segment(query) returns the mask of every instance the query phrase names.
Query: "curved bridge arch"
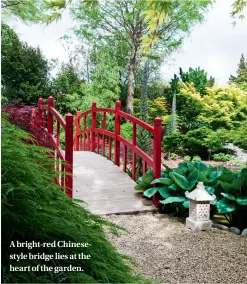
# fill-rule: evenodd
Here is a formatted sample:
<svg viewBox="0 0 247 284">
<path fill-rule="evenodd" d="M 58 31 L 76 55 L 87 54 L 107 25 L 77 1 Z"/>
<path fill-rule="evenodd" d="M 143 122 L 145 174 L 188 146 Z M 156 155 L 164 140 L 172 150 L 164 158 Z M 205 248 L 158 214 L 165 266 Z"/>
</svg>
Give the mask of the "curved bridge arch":
<svg viewBox="0 0 247 284">
<path fill-rule="evenodd" d="M 138 156 L 142 161 L 142 175 L 149 169 L 153 171 L 153 178 L 159 178 L 161 173 L 161 143 L 162 135 L 161 118 L 154 118 L 154 127 L 133 116 L 121 110 L 121 102 L 117 101 L 115 105 L 115 109 L 107 108 L 99 108 L 94 101 L 92 104 L 92 108 L 82 113 L 77 111 L 75 117 L 71 114 L 67 114 L 64 119 L 54 107 L 54 101 L 53 97 L 49 97 L 46 105 L 41 97 L 38 101 L 38 109 L 33 109 L 32 118 L 32 123 L 33 127 L 42 128 L 44 134 L 43 139 L 47 139 L 51 142 L 54 153 L 54 159 L 55 165 L 60 171 L 60 176 L 57 182 L 70 197 L 74 197 L 82 199 L 86 201 L 83 197 L 87 196 L 87 191 L 78 196 L 78 192 L 87 178 L 82 172 L 87 172 L 87 167 L 95 167 L 92 161 L 105 167 L 104 171 L 101 170 L 102 177 L 107 175 L 109 171 L 116 173 L 111 177 L 113 180 L 109 180 L 109 184 L 116 184 L 116 188 L 125 185 L 130 188 L 126 190 L 129 194 L 131 188 L 135 187 L 137 158 Z M 152 137 L 153 150 L 150 156 L 137 146 L 137 128 L 141 128 L 150 133 Z M 132 137 L 131 142 L 121 135 L 121 118 L 132 124 Z M 132 163 L 131 176 L 134 181 L 131 181 L 128 175 L 123 173 L 127 171 L 127 164 Z M 112 116 L 112 121 L 115 123 L 111 129 L 107 129 L 108 116 Z M 61 130 L 63 130 L 65 137 L 65 144 L 61 147 Z M 123 184 L 117 184 L 120 176 L 125 178 Z M 93 170 L 89 170 L 88 175 L 98 174 Z M 148 209 L 139 209 L 144 206 L 138 205 L 139 211 L 145 211 Z M 100 187 L 96 187 L 96 196 L 100 191 Z M 106 184 L 102 186 L 102 191 L 109 186 Z M 90 184 L 88 184 L 89 195 L 94 192 L 90 192 Z M 118 194 L 113 191 L 109 196 Z M 128 151 L 131 151 L 131 155 L 128 155 Z M 104 156 L 99 158 L 97 154 Z M 100 178 L 96 181 L 100 184 Z M 132 195 L 136 195 L 133 190 Z M 110 161 L 113 160 L 114 166 Z M 130 194 L 127 198 L 131 199 Z M 102 212 L 103 215 L 108 212 Z M 109 161 L 107 162 L 106 157 Z"/>
</svg>

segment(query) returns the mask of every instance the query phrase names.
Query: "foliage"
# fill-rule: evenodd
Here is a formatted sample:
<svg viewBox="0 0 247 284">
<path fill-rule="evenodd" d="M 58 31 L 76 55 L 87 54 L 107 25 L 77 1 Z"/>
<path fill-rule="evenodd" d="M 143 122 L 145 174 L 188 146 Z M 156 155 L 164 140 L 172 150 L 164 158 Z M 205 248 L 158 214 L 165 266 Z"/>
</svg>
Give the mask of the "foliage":
<svg viewBox="0 0 247 284">
<path fill-rule="evenodd" d="M 177 123 L 176 106 L 176 93 L 174 92 L 172 103 L 172 110 L 169 123 L 168 126 L 168 134 L 170 135 L 176 132 L 177 132 L 178 128 Z"/>
<path fill-rule="evenodd" d="M 191 157 L 187 155 L 185 156 L 184 157 L 184 161 L 187 162 L 191 161 Z"/>
<path fill-rule="evenodd" d="M 193 84 L 194 83 L 184 83 L 182 82 L 178 84 L 178 85 L 180 89 L 178 94 L 177 92 L 177 112 L 180 118 L 181 118 L 180 123 L 184 129 L 189 130 L 195 129 L 199 127 L 206 126 L 204 122 L 203 124 L 202 122 L 197 120 L 197 119 L 201 112 L 203 107 L 202 99 L 200 94 L 195 88 Z"/>
<path fill-rule="evenodd" d="M 246 137 L 247 130 L 247 126 L 246 121 L 243 121 L 238 128 L 233 129 L 230 131 L 230 135 L 229 135 L 234 143 L 235 144 L 244 149 L 247 150 L 247 135 Z"/>
<path fill-rule="evenodd" d="M 207 147 L 204 142 L 204 139 L 208 137 L 213 131 L 211 129 L 204 127 L 202 127 L 197 129 L 188 131 L 183 137 L 183 144 L 182 149 L 183 147 L 184 152 L 193 155 L 198 155 L 205 158 L 205 153 L 207 156 Z"/>
<path fill-rule="evenodd" d="M 166 116 L 167 112 L 167 110 L 166 101 L 164 97 L 157 97 L 157 98 L 152 100 L 148 100 L 148 105 L 149 115 L 148 120 L 147 122 L 153 126 L 154 120 L 157 117 L 163 118 Z M 134 99 L 134 116 L 138 117 L 139 119 L 140 115 L 140 100 L 138 99 Z"/>
<path fill-rule="evenodd" d="M 229 83 L 231 84 L 233 83 L 237 85 L 240 88 L 246 91 L 247 91 L 247 61 L 245 59 L 244 54 L 241 55 L 239 66 L 238 64 L 237 76 L 235 76 L 231 75 L 229 79 Z"/>
<path fill-rule="evenodd" d="M 200 156 L 196 156 L 198 155 L 194 156 L 193 155 L 192 162 L 197 162 L 201 161 L 201 160 Z"/>
<path fill-rule="evenodd" d="M 237 15 L 239 19 L 243 20 L 245 17 L 243 12 L 244 10 L 247 6 L 247 2 L 244 0 L 234 0 L 233 4 L 232 5 L 233 8 L 232 9 L 231 14 L 232 18 L 236 18 Z M 237 22 L 233 22 L 234 26 L 236 23 Z"/>
<path fill-rule="evenodd" d="M 40 21 L 41 21 L 45 6 L 45 0 L 24 0 L 26 1 L 20 0 L 2 0 L 1 3 L 1 7 L 2 11 L 3 21 L 10 18 L 16 18 L 20 19 L 26 23 L 30 22 L 34 22 L 36 23 Z"/>
<path fill-rule="evenodd" d="M 72 63 L 68 63 L 66 64 L 62 64 L 62 65 L 61 69 L 52 83 L 52 89 L 53 93 L 57 95 L 68 94 L 72 94 L 78 92 L 80 88 L 81 81 Z"/>
<path fill-rule="evenodd" d="M 90 82 L 86 82 L 80 79 L 73 64 L 63 65 L 57 77 L 53 82 L 53 93 L 57 94 L 56 105 L 59 111 L 64 115 L 68 112 L 76 113 L 74 111 L 80 111 L 82 112 L 87 110 L 92 107 L 92 102 L 96 102 L 99 107 L 114 107 L 115 103 L 119 96 L 120 91 L 119 84 L 119 69 L 116 63 L 116 58 L 112 57 L 107 46 L 105 46 L 94 51 L 92 55 L 92 59 L 94 63 L 94 69 L 92 73 Z"/>
<path fill-rule="evenodd" d="M 162 148 L 164 151 L 176 153 L 180 154 L 183 151 L 182 147 L 183 143 L 183 140 L 184 136 L 178 132 L 176 132 L 170 135 L 167 135 L 163 137 Z"/>
<path fill-rule="evenodd" d="M 126 2 L 109 0 L 98 2 L 94 8 L 79 3 L 74 7 L 73 12 L 74 17 L 80 22 L 80 27 L 76 30 L 76 34 L 81 38 L 87 39 L 92 43 L 97 42 L 98 45 L 108 43 L 109 47 L 113 41 L 126 46 L 127 50 L 128 65 L 124 66 L 124 71 L 127 75 L 128 87 L 128 93 L 126 107 L 127 112 L 133 113 L 134 81 L 138 55 L 143 56 L 143 45 L 146 54 L 148 48 L 158 53 L 161 57 L 177 49 L 182 43 L 183 39 L 188 33 L 194 24 L 203 20 L 206 11 L 211 2 L 210 0 L 200 2 L 193 0 L 185 1 L 173 1 L 169 3 L 172 7 L 169 11 L 169 17 L 164 22 L 164 10 L 160 10 L 163 5 L 150 5 L 149 1 L 128 1 Z M 155 22 L 155 28 L 152 24 L 157 11 L 158 8 L 158 14 L 163 17 L 162 21 Z M 147 18 L 150 18 L 150 12 L 153 18 L 147 22 Z"/>
<path fill-rule="evenodd" d="M 223 153 L 217 153 L 219 154 L 214 154 L 213 156 L 213 160 L 216 161 L 220 161 L 224 162 L 229 161 L 232 159 L 232 155 Z"/>
<path fill-rule="evenodd" d="M 52 160 L 46 157 L 50 150 L 32 145 L 32 138 L 25 132 L 2 120 L 2 165 L 4 169 L 2 176 L 2 224 L 5 228 L 2 234 L 3 241 L 2 258 L 2 283 L 49 283 L 103 283 L 132 283 L 137 281 L 137 277 L 132 276 L 131 270 L 124 262 L 122 256 L 118 254 L 106 237 L 102 225 L 114 226 L 99 217 L 95 216 L 72 199 L 67 197 L 53 181 L 57 174 L 54 169 Z M 9 272 L 9 265 L 16 263 L 8 259 L 10 253 L 19 253 L 16 248 L 9 248 L 11 241 L 30 242 L 34 240 L 35 235 L 35 242 L 50 242 L 63 240 L 78 243 L 88 242 L 91 246 L 87 248 L 74 247 L 60 248 L 60 254 L 90 254 L 92 258 L 85 260 L 69 260 L 63 259 L 51 260 L 45 264 L 52 266 L 78 266 L 84 269 L 83 273 L 75 272 L 64 272 L 56 273 L 44 272 L 40 274 L 31 271 L 14 273 Z M 54 254 L 58 249 L 50 247 L 45 249 L 40 248 L 39 253 Z M 38 264 L 43 265 L 42 260 L 28 260 L 28 265 L 34 266 Z M 20 266 L 27 266 L 27 261 L 23 259 L 18 262 Z M 23 248 L 23 253 L 30 252 Z"/>
<path fill-rule="evenodd" d="M 133 129 L 132 123 L 127 122 L 127 123 L 122 124 L 121 127 L 121 136 L 128 140 L 129 141 L 133 140 L 132 139 L 132 127 Z"/>
<path fill-rule="evenodd" d="M 234 225 L 242 229 L 246 227 L 247 207 L 247 168 L 242 169 L 241 173 L 233 172 L 222 166 L 217 167 L 207 166 L 200 161 L 195 162 L 180 163 L 178 167 L 173 170 L 166 166 L 166 170 L 161 173 L 161 178 L 154 180 L 148 184 L 151 176 L 143 181 L 144 176 L 138 180 L 141 182 L 136 187 L 137 190 L 144 190 L 144 195 L 150 199 L 155 194 L 159 195 L 161 205 L 175 204 L 174 207 L 178 213 L 188 215 L 188 210 L 184 211 L 189 207 L 189 201 L 185 196 L 185 192 L 194 190 L 198 182 L 203 182 L 207 191 L 211 194 L 216 195 L 216 200 L 212 201 L 211 200 L 212 216 L 218 211 L 219 214 L 224 214 L 232 226 Z"/>
<path fill-rule="evenodd" d="M 231 86 L 216 88 L 208 88 L 207 94 L 202 100 L 203 107 L 201 112 L 197 119 L 197 120 L 207 124 L 214 130 L 221 128 L 232 129 L 230 128 L 238 127 L 240 122 L 247 119 L 247 100 L 246 93 L 238 88 Z"/>
<path fill-rule="evenodd" d="M 229 140 L 229 134 L 227 130 L 223 129 L 219 129 L 215 131 L 211 131 L 203 140 L 203 145 L 207 147 L 209 153 L 216 152 L 224 148 L 225 143 Z"/>
<path fill-rule="evenodd" d="M 223 149 L 225 144 L 229 138 L 229 135 L 226 130 L 222 129 L 215 131 L 209 128 L 203 127 L 188 131 L 185 135 L 178 132 L 171 135 L 167 135 L 163 137 L 163 141 L 162 146 L 163 150 L 166 151 L 175 153 L 179 154 L 198 155 L 202 158 L 210 158 L 211 153 L 217 152 Z"/>
<path fill-rule="evenodd" d="M 36 103 L 39 97 L 48 96 L 49 90 L 49 72 L 51 67 L 49 63 L 45 58 L 40 49 L 29 46 L 25 43 L 20 41 L 17 35 L 10 27 L 5 24 L 1 24 L 2 32 L 1 53 L 2 59 L 2 89 L 3 95 L 7 97 L 10 100 L 15 99 L 19 99 L 25 102 L 29 102 Z"/>
<path fill-rule="evenodd" d="M 215 80 L 211 75 L 208 79 L 208 76 L 204 69 L 200 69 L 200 67 L 195 68 L 195 69 L 190 67 L 188 71 L 186 72 L 183 71 L 182 68 L 179 68 L 179 75 L 178 77 L 175 73 L 173 80 L 172 78 L 170 84 L 172 86 L 170 96 L 172 96 L 173 92 L 179 92 L 180 89 L 179 82 L 188 83 L 193 83 L 195 90 L 203 96 L 206 95 L 206 88 L 209 87 L 213 87 L 215 82 Z"/>
<path fill-rule="evenodd" d="M 177 154 L 173 153 L 171 153 L 170 158 L 173 160 L 177 160 L 178 156 Z"/>
</svg>

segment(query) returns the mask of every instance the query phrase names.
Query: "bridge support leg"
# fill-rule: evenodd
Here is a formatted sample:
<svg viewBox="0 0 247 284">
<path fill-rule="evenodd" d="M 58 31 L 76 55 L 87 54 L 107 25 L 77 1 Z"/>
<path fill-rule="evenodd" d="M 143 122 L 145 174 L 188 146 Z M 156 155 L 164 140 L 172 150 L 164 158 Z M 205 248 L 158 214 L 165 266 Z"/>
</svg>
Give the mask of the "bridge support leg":
<svg viewBox="0 0 247 284">
<path fill-rule="evenodd" d="M 95 137 L 96 121 L 96 112 L 94 111 L 96 108 L 97 107 L 96 102 L 93 102 L 92 105 L 92 129 L 91 144 L 91 151 L 94 152 L 95 152 L 96 147 L 95 142 Z"/>
<path fill-rule="evenodd" d="M 67 164 L 65 168 L 65 170 L 67 174 L 65 178 L 65 182 L 66 192 L 68 196 L 72 197 L 73 181 L 73 134 L 73 115 L 71 114 L 67 114 L 65 118 L 66 123 L 65 132 L 65 159 Z"/>
<path fill-rule="evenodd" d="M 42 127 L 43 122 L 42 119 L 43 121 L 42 116 L 42 112 L 41 107 L 43 104 L 43 100 L 44 99 L 40 98 L 38 100 L 38 123 L 39 127 Z"/>
<path fill-rule="evenodd" d="M 51 135 L 53 135 L 53 115 L 54 114 L 50 113 L 49 109 L 54 107 L 54 100 L 52 96 L 51 95 L 48 99 L 48 133 Z"/>
<path fill-rule="evenodd" d="M 118 139 L 118 135 L 120 135 L 120 116 L 118 115 L 118 111 L 121 111 L 121 101 L 117 101 L 115 107 L 116 112 L 115 115 L 115 137 L 114 154 L 114 164 L 118 166 L 120 166 L 120 141 Z"/>
<path fill-rule="evenodd" d="M 80 130 L 80 122 L 79 118 L 80 114 L 80 111 L 77 111 L 76 114 L 76 131 L 75 146 L 75 150 L 78 151 L 79 151 L 79 144 L 80 140 L 79 140 L 80 138 L 80 134 L 79 136 Z"/>
<path fill-rule="evenodd" d="M 162 119 L 158 117 L 154 119 L 154 151 L 153 155 L 154 165 L 154 171 L 153 176 L 154 174 L 154 179 L 160 178 L 161 174 L 161 149 L 162 131 Z"/>
<path fill-rule="evenodd" d="M 162 119 L 158 117 L 154 119 L 154 138 L 153 157 L 154 165 L 153 174 L 153 178 L 156 179 L 161 177 L 161 150 L 162 130 Z M 160 204 L 158 197 L 157 199 L 157 194 L 154 194 L 152 198 L 153 203 L 157 208 Z"/>
</svg>

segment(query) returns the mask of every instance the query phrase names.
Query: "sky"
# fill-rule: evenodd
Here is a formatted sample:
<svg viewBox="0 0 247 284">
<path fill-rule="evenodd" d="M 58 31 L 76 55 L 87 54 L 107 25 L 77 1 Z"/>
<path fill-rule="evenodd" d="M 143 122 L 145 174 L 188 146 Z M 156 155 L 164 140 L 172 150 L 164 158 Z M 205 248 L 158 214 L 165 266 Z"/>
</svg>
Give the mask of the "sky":
<svg viewBox="0 0 247 284">
<path fill-rule="evenodd" d="M 242 21 L 238 20 L 235 27 L 232 24 L 233 20 L 230 16 L 231 6 L 234 0 L 216 0 L 216 2 L 205 17 L 205 21 L 201 24 L 197 24 L 193 29 L 188 38 L 185 39 L 182 49 L 179 53 L 175 53 L 169 60 L 164 61 L 161 68 L 161 76 L 164 81 L 168 81 L 176 73 L 177 75 L 180 67 L 185 71 L 190 67 L 194 68 L 199 67 L 205 70 L 209 76 L 213 76 L 216 80 L 216 85 L 227 85 L 228 80 L 230 75 L 235 75 L 242 52 L 247 59 L 247 12 L 245 11 L 246 18 Z M 63 13 L 62 19 L 57 23 L 53 23 L 49 25 L 33 25 L 28 26 L 22 23 L 12 23 L 12 26 L 16 31 L 22 40 L 35 47 L 40 46 L 44 54 L 48 58 L 56 58 L 61 62 L 66 62 L 68 59 L 68 52 L 64 47 L 64 43 L 60 38 L 67 34 L 72 32 L 68 31 L 75 25 L 69 15 L 69 10 Z"/>
</svg>

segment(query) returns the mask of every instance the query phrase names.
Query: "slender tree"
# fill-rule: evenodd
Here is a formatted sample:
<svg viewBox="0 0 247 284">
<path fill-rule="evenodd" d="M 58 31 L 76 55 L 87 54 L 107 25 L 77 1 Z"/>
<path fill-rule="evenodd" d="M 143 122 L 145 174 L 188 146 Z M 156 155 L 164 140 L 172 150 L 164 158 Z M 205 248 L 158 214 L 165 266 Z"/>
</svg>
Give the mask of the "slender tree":
<svg viewBox="0 0 247 284">
<path fill-rule="evenodd" d="M 162 20 L 160 25 L 149 25 L 150 19 L 150 14 L 155 13 L 145 1 L 109 0 L 101 0 L 95 8 L 92 8 L 82 4 L 78 4 L 73 10 L 74 17 L 81 22 L 80 28 L 76 31 L 78 35 L 92 39 L 97 39 L 98 43 L 101 41 L 106 42 L 113 39 L 116 41 L 125 42 L 128 47 L 128 59 L 129 63 L 128 70 L 128 81 L 127 112 L 133 113 L 133 102 L 135 79 L 135 71 L 138 54 L 145 46 L 150 46 L 150 42 L 154 42 L 152 49 L 163 49 L 163 52 L 168 52 L 181 45 L 183 39 L 190 29 L 193 24 L 202 20 L 205 12 L 211 1 L 199 1 L 195 0 L 181 1 L 176 0 L 171 2 L 172 9 L 166 21 L 164 21 L 164 14 L 159 13 Z M 146 20 L 148 16 L 149 21 Z"/>
<path fill-rule="evenodd" d="M 232 83 L 234 83 L 241 88 L 247 89 L 247 61 L 245 59 L 244 54 L 242 54 L 240 60 L 239 64 L 238 65 L 237 76 L 230 75 L 229 81 L 230 85 Z"/>
</svg>

